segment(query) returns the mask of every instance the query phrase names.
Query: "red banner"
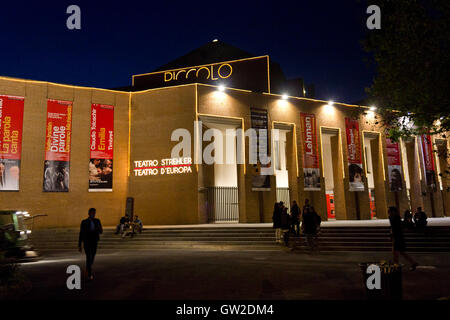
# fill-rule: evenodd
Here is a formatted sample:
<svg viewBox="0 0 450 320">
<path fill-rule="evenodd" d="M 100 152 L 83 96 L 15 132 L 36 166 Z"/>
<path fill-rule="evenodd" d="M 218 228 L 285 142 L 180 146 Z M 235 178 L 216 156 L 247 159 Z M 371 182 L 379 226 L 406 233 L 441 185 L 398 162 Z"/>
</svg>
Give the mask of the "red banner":
<svg viewBox="0 0 450 320">
<path fill-rule="evenodd" d="M 0 191 L 19 191 L 19 178 L 21 154 L 23 120 L 24 102 L 24 98 L 12 96 L 0 95 Z"/>
<path fill-rule="evenodd" d="M 350 191 L 364 191 L 364 184 L 362 178 L 363 175 L 361 155 L 361 147 L 359 131 L 359 125 L 358 121 L 349 118 L 345 118 L 346 131 L 348 158 L 349 173 Z"/>
<path fill-rule="evenodd" d="M 421 138 L 422 147 L 425 165 L 425 170 L 430 171 L 434 171 L 435 169 L 432 146 L 432 140 L 430 135 L 422 135 Z"/>
<path fill-rule="evenodd" d="M 354 164 L 362 164 L 361 155 L 361 150 L 359 132 L 359 125 L 358 121 L 349 118 L 345 118 L 346 129 L 346 133 L 348 152 L 348 162 Z"/>
<path fill-rule="evenodd" d="M 386 146 L 388 159 L 388 165 L 401 165 L 400 158 L 400 151 L 399 144 L 396 142 L 392 142 L 390 138 L 386 138 Z"/>
<path fill-rule="evenodd" d="M 96 104 L 92 104 L 91 111 L 90 153 L 89 174 L 89 189 L 92 191 L 112 191 L 113 163 L 114 129 L 114 107 L 109 105 Z"/>
<path fill-rule="evenodd" d="M 320 181 L 319 158 L 317 138 L 317 128 L 315 114 L 301 113 L 301 117 L 303 144 L 303 160 L 304 182 L 304 190 L 320 190 Z"/>
<path fill-rule="evenodd" d="M 53 100 L 48 99 L 47 108 L 46 142 L 46 153 L 45 160 L 56 161 L 70 161 L 71 124 L 72 116 L 72 102 Z"/>
<path fill-rule="evenodd" d="M 71 140 L 72 110 L 72 102 L 55 100 L 48 99 L 47 104 L 47 113 L 45 158 L 44 175 L 44 191 L 60 191 L 67 192 L 69 185 L 70 152 Z"/>
<path fill-rule="evenodd" d="M 393 192 L 401 191 L 403 182 L 402 179 L 402 173 L 400 157 L 400 150 L 399 143 L 393 142 L 388 138 L 386 138 L 386 149 L 387 153 L 388 171 L 389 181 L 390 187 L 390 191 Z"/>
<path fill-rule="evenodd" d="M 435 167 L 433 151 L 432 144 L 432 140 L 430 135 L 422 135 L 421 138 L 422 151 L 423 155 L 426 178 L 426 183 L 433 188 L 437 187 L 436 186 Z"/>
</svg>

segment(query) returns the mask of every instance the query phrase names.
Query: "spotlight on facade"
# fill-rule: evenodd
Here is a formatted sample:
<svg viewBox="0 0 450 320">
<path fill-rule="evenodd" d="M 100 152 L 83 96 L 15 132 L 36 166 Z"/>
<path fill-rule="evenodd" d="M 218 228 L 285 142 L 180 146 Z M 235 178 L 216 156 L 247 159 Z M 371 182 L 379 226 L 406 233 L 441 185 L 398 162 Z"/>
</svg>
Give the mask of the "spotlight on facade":
<svg viewBox="0 0 450 320">
<path fill-rule="evenodd" d="M 324 111 L 328 114 L 333 114 L 335 110 L 333 106 L 333 102 L 329 102 L 326 106 L 325 104 Z"/>
<path fill-rule="evenodd" d="M 225 90 L 225 86 L 224 85 L 220 85 L 219 84 L 218 89 L 220 92 L 224 92 Z"/>
<path fill-rule="evenodd" d="M 368 109 L 371 111 L 375 111 L 377 108 L 374 106 L 372 106 Z"/>
<path fill-rule="evenodd" d="M 287 100 L 288 99 L 288 95 L 287 94 L 283 94 L 282 97 L 283 100 Z"/>
<path fill-rule="evenodd" d="M 334 102 L 330 100 L 328 103 L 328 106 L 333 106 L 334 104 Z"/>
</svg>

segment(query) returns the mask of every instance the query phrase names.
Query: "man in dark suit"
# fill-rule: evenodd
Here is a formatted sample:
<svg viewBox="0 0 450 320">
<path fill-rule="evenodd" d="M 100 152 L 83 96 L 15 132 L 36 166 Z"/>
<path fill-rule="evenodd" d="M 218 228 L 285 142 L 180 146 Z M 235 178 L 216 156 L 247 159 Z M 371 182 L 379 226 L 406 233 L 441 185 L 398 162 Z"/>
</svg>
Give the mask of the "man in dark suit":
<svg viewBox="0 0 450 320">
<path fill-rule="evenodd" d="M 89 217 L 81 222 L 78 246 L 81 253 L 82 251 L 82 242 L 84 245 L 84 249 L 86 256 L 86 266 L 88 277 L 91 281 L 93 279 L 92 272 L 92 266 L 96 254 L 97 246 L 100 237 L 99 235 L 103 233 L 102 226 L 100 220 L 95 218 L 96 212 L 96 208 L 90 208 L 88 213 Z"/>
</svg>

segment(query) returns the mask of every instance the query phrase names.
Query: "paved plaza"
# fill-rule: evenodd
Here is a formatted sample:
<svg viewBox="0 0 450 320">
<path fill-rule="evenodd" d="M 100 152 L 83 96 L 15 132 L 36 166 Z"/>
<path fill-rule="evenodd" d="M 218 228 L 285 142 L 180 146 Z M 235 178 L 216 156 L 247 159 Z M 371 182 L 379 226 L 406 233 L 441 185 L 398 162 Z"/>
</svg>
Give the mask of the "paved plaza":
<svg viewBox="0 0 450 320">
<path fill-rule="evenodd" d="M 259 251 L 241 250 L 224 250 L 212 247 L 205 249 L 163 249 L 144 251 L 122 251 L 111 253 L 98 253 L 94 267 L 95 280 L 88 282 L 83 275 L 81 290 L 67 290 L 66 285 L 66 268 L 70 265 L 80 265 L 84 271 L 84 255 L 78 252 L 56 253 L 45 256 L 40 261 L 22 264 L 21 269 L 29 283 L 29 291 L 19 298 L 26 299 L 61 299 L 65 300 L 90 299 L 212 300 L 221 299 L 319 300 L 366 299 L 358 263 L 386 260 L 392 258 L 388 252 L 357 252 L 323 253 L 309 254 L 305 252 L 292 252 L 281 246 L 274 250 Z M 424 254 L 416 253 L 412 255 L 420 262 L 421 266 L 414 272 L 406 270 L 403 274 L 403 285 L 404 299 L 428 299 L 433 300 L 450 296 L 450 254 L 446 253 Z"/>
</svg>

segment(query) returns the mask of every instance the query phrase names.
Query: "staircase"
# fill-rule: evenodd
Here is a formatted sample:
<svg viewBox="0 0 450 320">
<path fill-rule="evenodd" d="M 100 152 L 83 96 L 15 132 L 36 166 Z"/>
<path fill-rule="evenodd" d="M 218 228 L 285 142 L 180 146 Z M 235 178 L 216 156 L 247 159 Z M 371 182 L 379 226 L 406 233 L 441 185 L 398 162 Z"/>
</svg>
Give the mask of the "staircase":
<svg viewBox="0 0 450 320">
<path fill-rule="evenodd" d="M 185 228 L 171 227 L 160 229 L 146 229 L 141 233 L 132 238 L 128 236 L 123 239 L 118 235 L 113 234 L 113 228 L 106 228 L 99 243 L 99 250 L 141 250 L 183 248 L 274 250 L 279 250 L 284 246 L 275 243 L 274 228 L 254 225 L 256 227 L 235 227 L 231 226 L 217 227 L 189 227 Z M 322 227 L 319 237 L 319 247 L 322 252 L 333 251 L 391 251 L 390 227 L 338 227 L 328 226 Z M 426 232 L 405 231 L 405 238 L 407 251 L 414 252 L 450 252 L 450 227 L 446 226 L 428 227 Z M 33 231 L 31 241 L 36 250 L 43 252 L 60 251 L 71 251 L 77 249 L 78 229 L 47 229 Z M 305 247 L 304 237 L 296 238 L 291 236 L 291 243 L 296 240 L 299 248 Z"/>
</svg>

